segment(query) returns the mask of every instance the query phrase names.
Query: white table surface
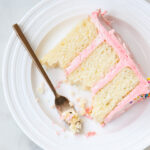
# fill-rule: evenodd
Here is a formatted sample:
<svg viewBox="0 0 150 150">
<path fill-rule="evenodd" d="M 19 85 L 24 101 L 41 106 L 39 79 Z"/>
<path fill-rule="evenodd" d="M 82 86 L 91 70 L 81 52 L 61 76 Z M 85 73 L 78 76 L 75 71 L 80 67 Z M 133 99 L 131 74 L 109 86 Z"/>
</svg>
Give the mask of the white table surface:
<svg viewBox="0 0 150 150">
<path fill-rule="evenodd" d="M 37 146 L 27 137 L 24 134 L 16 124 L 11 115 L 9 111 L 6 103 L 4 98 L 2 86 L 2 81 L 0 80 L 0 150 L 40 150 L 42 149 Z M 28 10 L 41 0 L 0 0 L 0 72 L 2 67 L 2 62 L 3 56 L 8 39 L 12 30 L 12 24 L 13 24 L 20 20 Z M 1 71 L 0 73 L 0 78 L 1 80 Z M 150 150 L 150 148 L 148 148 L 145 150 Z M 150 0 L 147 0 L 147 2 L 150 2 Z"/>
</svg>

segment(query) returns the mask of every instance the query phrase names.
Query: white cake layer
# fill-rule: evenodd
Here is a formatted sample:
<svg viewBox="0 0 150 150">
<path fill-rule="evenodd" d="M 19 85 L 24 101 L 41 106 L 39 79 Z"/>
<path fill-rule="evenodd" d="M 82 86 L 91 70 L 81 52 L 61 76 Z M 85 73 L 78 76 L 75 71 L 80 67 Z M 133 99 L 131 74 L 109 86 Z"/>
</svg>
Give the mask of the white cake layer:
<svg viewBox="0 0 150 150">
<path fill-rule="evenodd" d="M 50 67 L 54 67 L 58 66 L 61 68 L 66 68 L 74 58 L 92 42 L 96 37 L 98 33 L 97 29 L 94 24 L 90 21 L 90 18 L 87 18 L 78 24 L 71 32 L 66 35 L 67 36 L 51 50 L 49 52 L 41 61 L 41 63 Z"/>
<path fill-rule="evenodd" d="M 119 62 L 119 58 L 116 53 L 111 46 L 109 46 L 106 42 L 102 42 L 91 54 L 77 69 L 68 76 L 68 79 L 71 84 L 77 84 L 81 86 L 85 89 L 90 89 L 95 83 L 106 75 L 110 70 L 113 66 Z"/>
</svg>

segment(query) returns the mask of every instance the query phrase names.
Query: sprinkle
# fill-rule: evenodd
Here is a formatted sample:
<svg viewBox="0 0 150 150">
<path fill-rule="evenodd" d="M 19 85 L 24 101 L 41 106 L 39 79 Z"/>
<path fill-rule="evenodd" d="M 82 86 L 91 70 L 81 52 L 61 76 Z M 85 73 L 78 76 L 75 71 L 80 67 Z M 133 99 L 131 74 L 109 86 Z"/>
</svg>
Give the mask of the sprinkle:
<svg viewBox="0 0 150 150">
<path fill-rule="evenodd" d="M 93 119 L 90 115 L 92 111 L 92 107 L 89 107 L 85 108 L 85 114 L 82 115 L 86 117 L 87 117 L 87 118 L 92 120 Z"/>
<path fill-rule="evenodd" d="M 147 98 L 149 95 L 150 94 L 145 94 L 145 98 Z"/>
<path fill-rule="evenodd" d="M 144 100 L 149 97 L 150 97 L 150 93 L 146 94 L 143 94 L 134 99 L 135 100 L 137 100 L 139 102 Z M 131 102 L 132 101 L 129 102 L 130 104 L 134 101 Z"/>
<path fill-rule="evenodd" d="M 96 132 L 95 131 L 91 131 L 87 133 L 86 132 L 86 137 L 89 137 L 97 135 L 96 134 Z"/>
<path fill-rule="evenodd" d="M 60 134 L 60 132 L 58 131 L 56 131 L 56 135 L 59 136 Z"/>
<path fill-rule="evenodd" d="M 74 116 L 74 114 L 72 114 L 66 118 L 66 122 L 67 121 L 73 120 L 72 119 Z"/>
<path fill-rule="evenodd" d="M 150 78 L 147 78 L 147 81 L 150 81 Z"/>
<path fill-rule="evenodd" d="M 150 84 L 150 78 L 147 78 L 148 83 Z"/>
<path fill-rule="evenodd" d="M 87 114 L 91 114 L 92 110 L 92 107 L 89 107 L 85 109 L 85 110 Z"/>
<path fill-rule="evenodd" d="M 134 103 L 132 102 L 134 101 L 130 101 L 130 104 Z"/>
</svg>

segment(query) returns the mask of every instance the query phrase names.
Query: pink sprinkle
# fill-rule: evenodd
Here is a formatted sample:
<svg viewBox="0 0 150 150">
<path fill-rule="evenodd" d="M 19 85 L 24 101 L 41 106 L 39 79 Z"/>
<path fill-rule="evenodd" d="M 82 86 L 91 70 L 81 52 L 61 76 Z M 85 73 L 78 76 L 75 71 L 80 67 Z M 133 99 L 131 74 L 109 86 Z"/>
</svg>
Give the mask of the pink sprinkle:
<svg viewBox="0 0 150 150">
<path fill-rule="evenodd" d="M 58 131 L 56 131 L 56 135 L 59 136 L 60 134 L 60 132 Z"/>
<path fill-rule="evenodd" d="M 101 13 L 102 16 L 106 14 L 108 12 L 105 10 L 102 12 Z"/>
<path fill-rule="evenodd" d="M 60 87 L 63 82 L 64 81 L 59 81 L 56 87 L 57 89 L 60 88 Z"/>
<path fill-rule="evenodd" d="M 80 102 L 80 98 L 76 98 L 78 99 L 75 101 Z"/>
<path fill-rule="evenodd" d="M 92 107 L 89 107 L 85 109 L 86 113 L 89 114 L 91 113 L 92 109 Z"/>
<path fill-rule="evenodd" d="M 97 134 L 95 133 L 97 132 L 94 131 L 86 133 L 86 137 L 96 136 L 95 135 Z"/>
<path fill-rule="evenodd" d="M 66 120 L 66 121 L 70 121 L 73 117 L 74 115 L 73 114 L 69 116 Z"/>
</svg>

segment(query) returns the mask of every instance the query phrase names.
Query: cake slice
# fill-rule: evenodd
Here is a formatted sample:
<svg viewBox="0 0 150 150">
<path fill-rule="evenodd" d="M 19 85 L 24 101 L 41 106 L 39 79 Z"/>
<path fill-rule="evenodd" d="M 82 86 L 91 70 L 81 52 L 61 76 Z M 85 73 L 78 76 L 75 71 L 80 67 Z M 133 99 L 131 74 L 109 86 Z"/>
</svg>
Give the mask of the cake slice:
<svg viewBox="0 0 150 150">
<path fill-rule="evenodd" d="M 110 24 L 105 17 L 106 11 L 102 12 L 99 9 L 91 14 L 88 18 L 84 20 L 80 23 L 59 43 L 41 60 L 41 63 L 50 67 L 59 67 L 64 69 L 68 83 L 87 89 L 92 92 L 93 96 L 91 103 L 92 107 L 92 111 L 91 115 L 98 123 L 105 124 L 126 110 L 132 105 L 138 101 L 137 97 L 141 95 L 149 93 L 149 86 L 147 82 L 143 77 L 133 60 L 131 59 L 130 54 L 124 43 L 114 29 L 112 29 Z"/>
</svg>

